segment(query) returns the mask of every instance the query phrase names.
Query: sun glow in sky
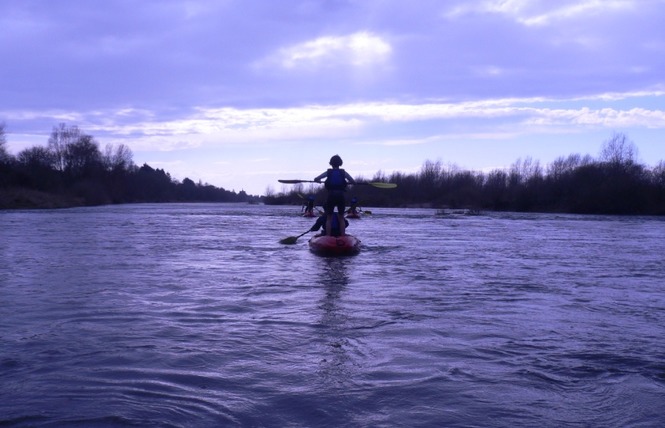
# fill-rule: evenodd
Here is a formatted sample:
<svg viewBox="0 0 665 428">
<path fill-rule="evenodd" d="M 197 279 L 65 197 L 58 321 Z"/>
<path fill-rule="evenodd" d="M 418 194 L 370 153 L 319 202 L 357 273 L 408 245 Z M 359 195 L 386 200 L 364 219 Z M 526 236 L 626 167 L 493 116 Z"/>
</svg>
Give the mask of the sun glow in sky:
<svg viewBox="0 0 665 428">
<path fill-rule="evenodd" d="M 69 0 L 0 0 L 0 122 L 5 122 L 9 149 L 14 153 L 35 145 L 45 145 L 54 126 L 64 122 L 94 136 L 101 146 L 124 144 L 132 149 L 135 163 L 164 169 L 177 179 L 190 179 L 252 194 L 283 190 L 278 178 L 311 179 L 324 170 L 331 155 L 340 153 L 350 174 L 370 178 L 377 172 L 417 172 L 426 160 L 478 171 L 509 167 L 515 161 L 529 157 L 546 165 L 558 157 L 576 153 L 598 156 L 602 143 L 620 131 L 637 145 L 639 161 L 652 167 L 665 158 L 665 0 L 379 0 L 146 0 L 141 2 Z"/>
</svg>

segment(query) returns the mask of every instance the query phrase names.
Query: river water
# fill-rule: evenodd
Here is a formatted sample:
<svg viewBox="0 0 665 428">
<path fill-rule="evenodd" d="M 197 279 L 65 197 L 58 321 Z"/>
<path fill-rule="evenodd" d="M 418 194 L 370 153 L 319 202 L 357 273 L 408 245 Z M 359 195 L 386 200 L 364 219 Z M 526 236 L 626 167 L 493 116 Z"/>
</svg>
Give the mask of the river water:
<svg viewBox="0 0 665 428">
<path fill-rule="evenodd" d="M 351 258 L 323 258 L 308 252 L 306 234 L 294 245 L 280 245 L 279 239 L 304 233 L 314 221 L 297 216 L 299 207 L 222 204 L 144 204 L 36 211 L 0 211 L 0 426 L 163 427 L 658 427 L 665 426 L 665 218 L 488 213 L 477 216 L 437 215 L 436 210 L 372 208 L 372 214 L 351 223 L 347 231 L 363 240 L 362 252 Z"/>
</svg>

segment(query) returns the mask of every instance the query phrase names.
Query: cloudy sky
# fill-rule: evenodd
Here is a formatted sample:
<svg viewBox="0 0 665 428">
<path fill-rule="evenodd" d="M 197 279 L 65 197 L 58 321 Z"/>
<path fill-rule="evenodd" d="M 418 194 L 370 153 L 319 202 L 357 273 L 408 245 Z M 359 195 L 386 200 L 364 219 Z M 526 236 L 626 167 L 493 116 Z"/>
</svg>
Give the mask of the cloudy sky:
<svg viewBox="0 0 665 428">
<path fill-rule="evenodd" d="M 576 153 L 597 157 L 604 141 L 621 132 L 636 144 L 640 162 L 654 167 L 665 155 L 665 0 L 103 0 L 0 0 L 0 122 L 5 122 L 10 152 L 15 154 L 27 147 L 46 144 L 54 125 L 76 125 L 101 144 L 125 144 L 133 150 L 135 163 L 166 169 L 175 179 L 189 178 L 233 190 L 257 194 L 284 189 L 277 178 L 311 179 L 327 168 L 330 156 L 340 154 L 350 174 L 370 178 L 377 172 L 417 172 L 427 159 L 480 172 L 509 166 L 517 160 L 530 157 L 545 166 L 558 157 Z"/>
</svg>

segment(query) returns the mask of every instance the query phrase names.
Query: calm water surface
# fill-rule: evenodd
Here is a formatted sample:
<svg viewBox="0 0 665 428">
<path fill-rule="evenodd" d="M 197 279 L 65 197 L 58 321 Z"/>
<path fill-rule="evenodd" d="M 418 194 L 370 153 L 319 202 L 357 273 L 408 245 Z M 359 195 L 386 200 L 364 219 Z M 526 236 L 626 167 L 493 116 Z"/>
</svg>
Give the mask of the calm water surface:
<svg viewBox="0 0 665 428">
<path fill-rule="evenodd" d="M 306 234 L 290 247 L 277 241 L 306 231 L 314 221 L 298 217 L 299 208 L 219 204 L 113 206 L 44 211 L 0 211 L 0 426 L 305 427 L 562 427 L 665 427 L 665 222 L 664 218 L 502 214 L 437 216 L 434 210 L 372 209 L 373 214 L 352 222 L 348 231 L 363 240 L 362 252 L 353 258 L 321 258 L 308 252 Z"/>
</svg>

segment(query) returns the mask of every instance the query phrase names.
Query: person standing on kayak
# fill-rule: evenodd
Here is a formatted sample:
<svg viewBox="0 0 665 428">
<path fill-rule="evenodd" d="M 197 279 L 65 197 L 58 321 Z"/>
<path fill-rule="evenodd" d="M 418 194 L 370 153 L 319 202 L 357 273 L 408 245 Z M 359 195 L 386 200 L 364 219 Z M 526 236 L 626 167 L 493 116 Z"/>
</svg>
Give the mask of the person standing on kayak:
<svg viewBox="0 0 665 428">
<path fill-rule="evenodd" d="M 328 192 L 327 199 L 324 205 L 324 212 L 326 216 L 326 235 L 331 237 L 332 223 L 335 208 L 337 208 L 337 213 L 340 229 L 340 236 L 345 236 L 345 223 L 344 219 L 345 205 L 345 192 L 348 184 L 355 184 L 355 180 L 343 169 L 340 168 L 343 162 L 339 155 L 334 155 L 329 162 L 332 168 L 314 178 L 314 181 L 319 182 L 324 178 L 326 179 L 324 183 Z"/>
</svg>

